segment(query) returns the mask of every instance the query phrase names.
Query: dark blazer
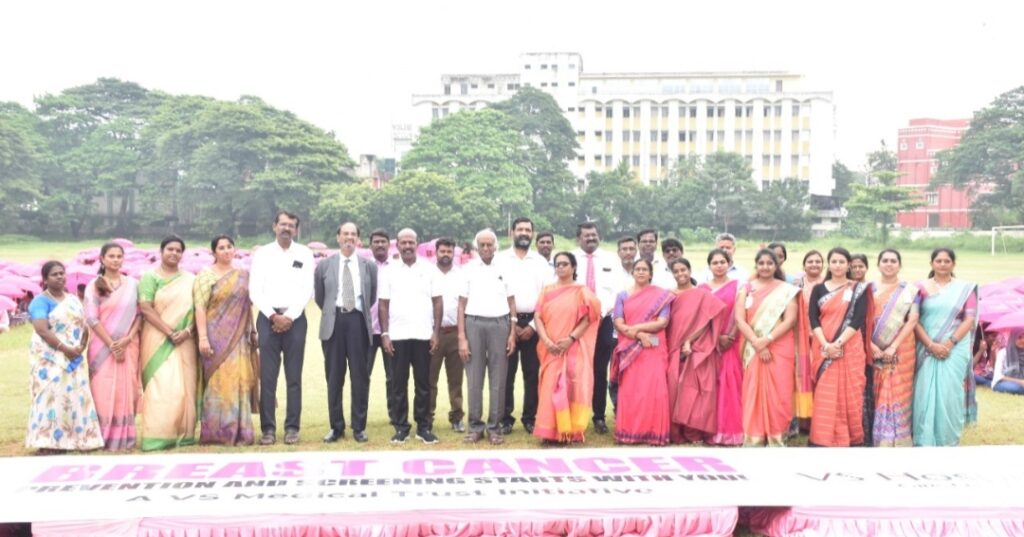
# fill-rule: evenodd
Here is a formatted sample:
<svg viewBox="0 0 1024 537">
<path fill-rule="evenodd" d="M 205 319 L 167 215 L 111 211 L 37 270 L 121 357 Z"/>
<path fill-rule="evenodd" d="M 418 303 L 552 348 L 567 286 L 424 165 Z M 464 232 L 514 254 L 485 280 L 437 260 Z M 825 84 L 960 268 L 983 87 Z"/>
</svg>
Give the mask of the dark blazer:
<svg viewBox="0 0 1024 537">
<path fill-rule="evenodd" d="M 322 311 L 319 334 L 319 339 L 325 341 L 331 338 L 334 330 L 337 302 L 340 292 L 340 253 L 319 262 L 314 274 L 314 300 Z M 376 302 L 377 284 L 377 267 L 374 261 L 355 255 L 358 262 L 361 291 L 361 301 L 360 308 L 365 318 L 368 340 L 372 341 L 372 329 L 371 306 Z"/>
</svg>

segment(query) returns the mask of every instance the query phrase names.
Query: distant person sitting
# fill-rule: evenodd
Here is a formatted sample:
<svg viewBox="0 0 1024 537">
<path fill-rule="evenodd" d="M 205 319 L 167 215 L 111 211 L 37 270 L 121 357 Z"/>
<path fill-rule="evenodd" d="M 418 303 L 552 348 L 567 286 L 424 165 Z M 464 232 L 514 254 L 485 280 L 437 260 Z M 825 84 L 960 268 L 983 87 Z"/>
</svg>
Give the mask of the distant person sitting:
<svg viewBox="0 0 1024 537">
<path fill-rule="evenodd" d="M 992 386 L 993 391 L 1018 395 L 1024 395 L 1024 329 L 1016 329 L 1011 331 L 1006 348 L 998 350 Z"/>
<path fill-rule="evenodd" d="M 975 335 L 975 349 L 973 361 L 973 372 L 977 386 L 991 387 L 993 378 L 996 359 L 997 354 L 1001 347 L 999 341 L 998 332 L 984 331 L 984 323 L 977 328 Z"/>
</svg>

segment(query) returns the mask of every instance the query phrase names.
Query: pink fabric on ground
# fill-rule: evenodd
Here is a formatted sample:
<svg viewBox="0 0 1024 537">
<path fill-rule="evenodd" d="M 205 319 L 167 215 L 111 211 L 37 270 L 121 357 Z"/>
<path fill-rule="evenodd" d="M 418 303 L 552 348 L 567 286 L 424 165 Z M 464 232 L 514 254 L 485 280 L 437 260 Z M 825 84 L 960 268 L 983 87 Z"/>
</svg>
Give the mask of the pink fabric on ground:
<svg viewBox="0 0 1024 537">
<path fill-rule="evenodd" d="M 967 536 L 1024 535 L 1024 509 L 893 509 L 811 508 L 760 508 L 750 510 L 750 530 L 774 537 L 794 536 L 837 537 L 878 536 L 962 537 Z"/>
<path fill-rule="evenodd" d="M 737 507 L 720 507 L 714 508 L 641 511 L 571 511 L 549 512 L 480 511 L 423 513 L 412 511 L 400 514 L 318 515 L 268 515 L 260 517 L 224 517 L 172 518 L 119 521 L 94 521 L 33 524 L 33 536 L 38 537 L 52 537 L 70 535 L 92 536 L 203 537 L 404 537 L 450 536 L 455 537 L 541 535 L 670 537 L 679 536 L 728 536 L 733 534 L 737 519 Z"/>
</svg>

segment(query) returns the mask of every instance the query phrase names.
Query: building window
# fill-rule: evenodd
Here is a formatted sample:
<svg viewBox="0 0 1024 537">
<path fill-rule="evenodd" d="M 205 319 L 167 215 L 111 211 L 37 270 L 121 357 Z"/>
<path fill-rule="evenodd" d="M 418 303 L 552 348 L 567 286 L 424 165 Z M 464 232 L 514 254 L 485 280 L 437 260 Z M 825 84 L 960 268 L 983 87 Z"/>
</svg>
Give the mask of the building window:
<svg viewBox="0 0 1024 537">
<path fill-rule="evenodd" d="M 690 142 L 694 142 L 696 141 L 696 137 L 697 131 L 693 130 L 689 130 L 691 131 L 688 131 L 688 137 Z"/>
<path fill-rule="evenodd" d="M 598 114 L 602 113 L 604 109 L 601 105 L 597 105 L 596 107 L 595 105 L 595 112 Z"/>
<path fill-rule="evenodd" d="M 652 168 L 657 166 L 658 164 L 658 159 L 657 155 L 651 155 L 650 158 L 650 165 Z"/>
<path fill-rule="evenodd" d="M 594 136 L 598 138 L 601 138 L 603 133 L 601 132 L 603 131 L 595 130 L 594 132 Z"/>
<path fill-rule="evenodd" d="M 678 134 L 678 141 L 681 142 L 685 142 L 686 140 L 686 132 L 684 131 L 679 131 Z"/>
<path fill-rule="evenodd" d="M 508 83 L 507 86 L 507 90 L 514 90 L 515 86 L 513 83 Z"/>
<path fill-rule="evenodd" d="M 693 105 L 689 107 L 689 117 L 694 118 L 698 117 L 697 116 L 697 106 Z"/>
<path fill-rule="evenodd" d="M 528 70 L 531 69 L 531 65 L 529 64 L 525 64 L 524 67 L 524 69 Z"/>
<path fill-rule="evenodd" d="M 626 130 L 623 130 L 621 134 L 621 138 L 623 142 L 627 142 L 630 140 L 631 136 L 630 131 Z"/>
<path fill-rule="evenodd" d="M 915 144 L 915 149 L 921 150 L 919 149 L 924 149 L 924 142 L 921 140 L 919 138 Z"/>
<path fill-rule="evenodd" d="M 585 136 L 585 131 L 577 131 L 576 133 L 578 138 L 584 138 Z"/>
<path fill-rule="evenodd" d="M 782 117 L 782 106 L 780 105 L 775 105 L 774 110 L 774 116 L 777 117 Z"/>
<path fill-rule="evenodd" d="M 637 130 L 633 130 L 635 131 L 632 131 L 632 136 L 633 142 L 640 142 L 641 135 L 641 131 Z"/>
<path fill-rule="evenodd" d="M 926 195 L 926 200 L 928 205 L 933 206 L 937 206 L 939 203 L 939 194 L 936 192 L 927 192 Z"/>
<path fill-rule="evenodd" d="M 791 141 L 794 145 L 799 143 L 800 131 L 798 130 L 792 130 L 791 133 Z"/>
<path fill-rule="evenodd" d="M 594 162 L 599 165 L 603 160 L 603 156 L 600 154 L 595 154 L 594 157 Z"/>
<path fill-rule="evenodd" d="M 658 131 L 654 130 L 650 130 L 650 141 L 655 143 L 658 139 Z"/>
<path fill-rule="evenodd" d="M 800 106 L 798 103 L 794 103 L 792 107 L 792 116 L 797 118 L 800 114 Z"/>
<path fill-rule="evenodd" d="M 631 110 L 629 107 L 625 106 L 622 109 L 622 117 L 625 118 L 630 118 L 631 116 Z"/>
<path fill-rule="evenodd" d="M 607 142 L 611 142 L 613 137 L 612 131 L 610 130 L 605 130 L 604 133 L 604 137 Z"/>
<path fill-rule="evenodd" d="M 773 133 L 774 141 L 777 143 L 781 143 L 782 139 L 782 131 L 780 130 L 774 130 Z"/>
<path fill-rule="evenodd" d="M 570 81 L 569 83 L 568 81 L 568 86 L 571 87 L 575 87 L 576 85 L 576 83 L 572 81 Z"/>
<path fill-rule="evenodd" d="M 666 142 L 668 141 L 669 131 L 665 130 L 662 130 L 660 134 L 661 142 Z"/>
<path fill-rule="evenodd" d="M 769 155 L 763 155 L 762 160 L 762 168 L 767 168 L 770 166 L 771 158 Z"/>
<path fill-rule="evenodd" d="M 794 154 L 791 158 L 791 169 L 796 171 L 799 167 L 799 156 Z"/>
<path fill-rule="evenodd" d="M 567 112 L 573 112 L 575 111 L 575 107 L 568 107 Z"/>
<path fill-rule="evenodd" d="M 531 84 L 530 82 L 526 82 L 525 81 L 524 86 L 529 88 L 530 86 L 531 88 Z"/>
<path fill-rule="evenodd" d="M 541 82 L 540 86 L 543 87 L 547 87 L 548 85 L 548 83 L 546 82 Z"/>
<path fill-rule="evenodd" d="M 771 115 L 771 108 L 769 105 L 765 105 L 763 109 L 763 117 L 767 118 L 772 116 Z"/>
<path fill-rule="evenodd" d="M 450 95 L 451 93 L 451 87 L 449 84 L 445 84 L 444 87 L 444 95 Z"/>
<path fill-rule="evenodd" d="M 718 106 L 717 109 L 717 117 L 721 117 L 719 118 L 725 117 L 725 106 Z"/>
<path fill-rule="evenodd" d="M 547 69 L 548 67 L 548 65 L 546 64 L 541 64 L 540 67 L 540 69 Z"/>
<path fill-rule="evenodd" d="M 745 108 L 745 117 L 753 117 L 753 106 L 748 104 Z"/>
<path fill-rule="evenodd" d="M 639 118 L 641 114 L 640 113 L 640 107 L 638 106 L 633 106 L 632 109 L 633 116 L 636 118 Z"/>
<path fill-rule="evenodd" d="M 613 107 L 609 106 L 605 108 L 605 117 L 609 119 L 613 117 L 613 113 L 614 111 Z"/>
<path fill-rule="evenodd" d="M 471 84 L 471 89 L 478 89 L 478 84 Z"/>
<path fill-rule="evenodd" d="M 640 167 L 640 156 L 638 155 L 633 155 L 632 158 L 632 165 L 636 167 Z"/>
<path fill-rule="evenodd" d="M 773 166 L 777 168 L 782 166 L 781 165 L 781 155 L 774 155 L 773 158 Z"/>
<path fill-rule="evenodd" d="M 592 88 L 592 94 L 596 94 L 597 92 L 597 88 L 598 87 L 594 86 Z"/>
<path fill-rule="evenodd" d="M 494 83 L 491 83 L 487 84 L 487 86 L 488 89 L 493 89 L 495 88 L 495 84 Z"/>
<path fill-rule="evenodd" d="M 775 83 L 775 92 L 779 93 L 783 91 L 783 81 L 781 80 L 776 80 Z"/>
<path fill-rule="evenodd" d="M 613 164 L 611 155 L 606 155 L 604 158 L 604 165 L 607 167 L 611 167 Z"/>
<path fill-rule="evenodd" d="M 569 65 L 568 63 L 568 68 L 571 69 L 575 69 L 576 67 L 576 65 L 572 63 L 570 63 Z"/>
<path fill-rule="evenodd" d="M 439 117 L 439 109 L 436 107 L 435 106 L 432 110 L 432 119 L 438 119 Z"/>
<path fill-rule="evenodd" d="M 556 82 L 552 82 L 551 85 L 553 87 L 558 87 L 558 83 Z"/>
<path fill-rule="evenodd" d="M 716 110 L 714 106 L 707 106 L 706 110 L 707 116 L 707 117 L 711 118 L 715 117 L 715 110 Z"/>
<path fill-rule="evenodd" d="M 715 138 L 715 131 L 708 130 L 707 132 L 706 130 L 706 136 L 707 142 L 712 143 L 714 142 Z"/>
<path fill-rule="evenodd" d="M 669 117 L 669 106 L 664 104 L 661 108 L 661 117 L 665 118 Z"/>
</svg>

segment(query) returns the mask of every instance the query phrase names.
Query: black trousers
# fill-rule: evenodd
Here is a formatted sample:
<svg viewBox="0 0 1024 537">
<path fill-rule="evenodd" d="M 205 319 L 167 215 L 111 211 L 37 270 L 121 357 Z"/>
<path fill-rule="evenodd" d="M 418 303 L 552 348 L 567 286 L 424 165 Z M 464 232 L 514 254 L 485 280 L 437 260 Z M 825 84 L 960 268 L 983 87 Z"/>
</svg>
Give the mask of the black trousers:
<svg viewBox="0 0 1024 537">
<path fill-rule="evenodd" d="M 521 365 L 524 387 L 522 416 L 520 421 L 524 424 L 534 425 L 538 403 L 538 389 L 539 361 L 537 350 L 539 336 L 535 333 L 529 340 L 516 340 L 516 351 L 509 357 L 505 393 L 505 406 L 502 421 L 502 425 L 512 426 L 515 422 L 515 418 L 512 414 L 515 408 L 515 393 L 514 389 L 516 374 Z M 533 318 L 534 313 L 518 314 L 517 324 L 520 328 L 527 326 Z"/>
<path fill-rule="evenodd" d="M 307 320 L 304 314 L 295 319 L 290 330 L 283 333 L 274 333 L 270 320 L 261 312 L 257 319 L 258 340 L 260 355 L 260 381 L 261 385 L 260 412 L 261 429 L 263 433 L 276 433 L 276 402 L 277 384 L 283 360 L 286 385 L 287 401 L 285 423 L 285 430 L 300 430 L 302 398 L 301 393 L 302 373 L 307 326 Z"/>
<path fill-rule="evenodd" d="M 364 314 L 357 310 L 347 313 L 337 312 L 333 332 L 331 338 L 322 342 L 327 388 L 329 423 L 333 431 L 343 432 L 346 425 L 342 398 L 347 369 L 351 376 L 351 425 L 353 431 L 364 431 L 366 427 L 369 391 L 369 342 Z"/>
<path fill-rule="evenodd" d="M 395 430 L 408 433 L 411 429 L 408 419 L 409 402 L 408 397 L 408 385 L 410 366 L 413 374 L 414 386 L 413 415 L 419 431 L 430 430 L 432 426 L 429 404 L 430 398 L 430 385 L 429 381 L 430 363 L 429 341 L 408 339 L 392 341 L 395 352 L 393 356 L 385 356 L 384 360 L 392 362 L 392 372 L 388 394 L 388 410 L 390 421 Z"/>
<path fill-rule="evenodd" d="M 601 320 L 598 331 L 594 357 L 594 388 L 592 404 L 594 420 L 604 420 L 608 398 L 606 394 L 609 390 L 608 373 L 608 368 L 611 356 L 617 344 L 613 323 L 610 315 Z M 617 399 L 617 390 L 613 390 L 611 396 L 614 404 Z"/>
<path fill-rule="evenodd" d="M 372 374 L 377 357 L 378 351 L 381 351 L 381 358 L 385 373 L 385 379 L 386 401 L 391 401 L 392 397 L 392 387 L 393 365 L 390 355 L 383 351 L 380 334 L 373 334 L 369 352 L 369 359 L 368 376 L 372 376 Z"/>
</svg>

